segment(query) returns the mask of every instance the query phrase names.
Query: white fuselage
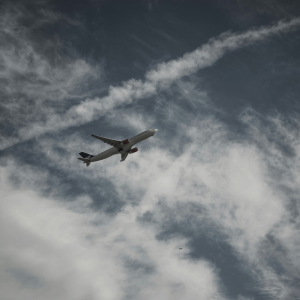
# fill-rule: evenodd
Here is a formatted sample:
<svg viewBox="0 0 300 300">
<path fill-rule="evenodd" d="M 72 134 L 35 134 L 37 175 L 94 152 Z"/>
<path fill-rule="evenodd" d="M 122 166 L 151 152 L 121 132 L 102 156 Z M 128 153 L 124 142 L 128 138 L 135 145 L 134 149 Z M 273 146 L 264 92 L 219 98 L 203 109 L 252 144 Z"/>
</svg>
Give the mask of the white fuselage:
<svg viewBox="0 0 300 300">
<path fill-rule="evenodd" d="M 116 154 L 122 154 L 130 150 L 133 146 L 142 141 L 154 135 L 157 131 L 156 129 L 151 129 L 144 132 L 129 139 L 129 143 L 125 144 L 122 145 L 122 151 L 119 151 L 117 148 L 113 147 L 107 150 L 96 155 L 89 160 L 92 162 L 99 161 L 107 158 Z"/>
</svg>

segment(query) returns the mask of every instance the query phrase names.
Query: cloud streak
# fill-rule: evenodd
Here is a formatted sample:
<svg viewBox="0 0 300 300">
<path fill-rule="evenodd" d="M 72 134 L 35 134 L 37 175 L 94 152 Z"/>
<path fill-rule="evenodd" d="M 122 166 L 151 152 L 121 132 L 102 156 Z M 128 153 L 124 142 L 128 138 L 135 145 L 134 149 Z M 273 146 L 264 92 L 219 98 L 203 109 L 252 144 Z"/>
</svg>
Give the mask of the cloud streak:
<svg viewBox="0 0 300 300">
<path fill-rule="evenodd" d="M 3 51 L 6 61 L 3 78 L 7 75 L 7 97 L 15 101 L 5 103 L 7 111 L 13 111 L 7 118 L 15 126 L 15 141 L 9 140 L 3 147 L 50 132 L 86 123 L 105 115 L 105 122 L 117 129 L 130 126 L 138 131 L 151 124 L 161 124 L 162 129 L 154 138 L 143 143 L 142 150 L 122 164 L 114 157 L 86 168 L 76 160 L 74 153 L 76 149 L 97 153 L 107 148 L 96 140 L 86 143 L 77 129 L 67 134 L 41 136 L 24 147 L 16 147 L 1 160 L 0 231 L 0 239 L 5 241 L 0 249 L 1 262 L 0 275 L 1 292 L 5 297 L 13 293 L 15 299 L 67 299 L 101 298 L 106 299 L 253 299 L 246 293 L 279 299 L 295 299 L 300 291 L 295 283 L 299 278 L 299 161 L 300 151 L 298 139 L 299 122 L 291 117 L 288 122 L 279 115 L 265 117 L 248 108 L 239 116 L 239 125 L 244 127 L 244 136 L 237 134 L 215 117 L 216 108 L 210 104 L 208 95 L 183 78 L 212 65 L 228 52 L 278 34 L 299 28 L 299 19 L 272 26 L 254 29 L 240 34 L 226 33 L 178 59 L 158 65 L 147 72 L 144 80 L 128 80 L 118 87 L 110 87 L 107 97 L 99 98 L 91 97 L 78 104 L 88 91 L 80 85 L 88 74 L 92 74 L 88 81 L 97 78 L 98 70 L 83 60 L 74 60 L 59 56 L 65 64 L 53 65 L 46 54 L 33 46 L 35 42 L 13 30 L 7 32 L 17 51 Z M 152 113 L 132 105 L 124 106 L 140 99 L 156 95 Z M 22 117 L 19 108 L 28 109 L 31 100 L 36 108 L 35 117 Z M 248 275 L 245 285 L 237 288 L 237 277 Z M 73 88 L 76 92 L 76 102 L 69 103 Z M 27 80 L 20 80 L 14 90 L 13 83 L 18 76 Z M 229 272 L 233 279 L 231 284 L 227 282 Z M 18 186 L 23 192 L 14 194 Z M 183 245 L 183 252 L 177 249 Z M 16 115 L 18 120 L 11 120 Z"/>
<path fill-rule="evenodd" d="M 65 129 L 72 126 L 78 126 L 92 121 L 104 115 L 110 110 L 121 105 L 126 105 L 130 104 L 134 101 L 156 95 L 161 91 L 165 90 L 173 83 L 184 76 L 188 76 L 204 68 L 211 66 L 227 53 L 256 42 L 258 42 L 272 36 L 298 29 L 300 25 L 300 19 L 296 18 L 285 22 L 282 21 L 275 25 L 250 30 L 240 34 L 228 33 L 221 34 L 218 38 L 214 38 L 204 45 L 192 52 L 186 54 L 181 58 L 166 63 L 162 63 L 145 73 L 145 81 L 132 79 L 125 82 L 120 86 L 116 87 L 110 86 L 107 97 L 99 98 L 87 99 L 79 104 L 71 107 L 64 113 L 59 113 L 51 114 L 51 118 L 46 118 L 42 121 L 34 122 L 18 130 L 18 136 L 10 140 L 3 141 L 2 149 L 12 145 L 17 142 L 26 140 L 46 133 Z M 76 84 L 80 84 L 77 80 Z"/>
<path fill-rule="evenodd" d="M 2 41 L 0 48 L 0 91 L 1 101 L 0 105 L 1 111 L 0 120 L 4 129 L 1 135 L 1 144 L 5 147 L 22 139 L 22 129 L 33 123 L 38 123 L 49 118 L 49 115 L 61 114 L 72 105 L 93 94 L 92 83 L 101 79 L 102 71 L 100 64 L 92 66 L 88 62 L 79 58 L 75 55 L 71 58 L 62 54 L 62 46 L 59 40 L 53 40 L 42 38 L 38 35 L 40 26 L 45 23 L 51 24 L 58 19 L 52 14 L 42 14 L 42 21 L 37 17 L 32 27 L 22 26 L 27 17 L 32 21 L 23 11 L 17 9 L 3 9 L 0 16 L 0 37 Z M 19 137 L 16 133 L 21 134 Z"/>
</svg>

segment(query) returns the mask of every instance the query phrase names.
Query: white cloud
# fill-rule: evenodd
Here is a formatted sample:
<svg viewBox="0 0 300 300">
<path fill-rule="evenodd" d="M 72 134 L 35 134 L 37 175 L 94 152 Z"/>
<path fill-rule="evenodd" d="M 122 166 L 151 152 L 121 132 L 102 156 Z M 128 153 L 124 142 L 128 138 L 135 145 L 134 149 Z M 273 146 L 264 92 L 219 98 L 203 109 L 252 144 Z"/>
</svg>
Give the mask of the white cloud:
<svg viewBox="0 0 300 300">
<path fill-rule="evenodd" d="M 0 251 L 1 262 L 0 275 L 1 297 L 6 300 L 13 295 L 14 299 L 50 299 L 124 299 L 128 298 L 133 299 L 183 299 L 221 299 L 218 289 L 218 278 L 213 266 L 205 260 L 191 261 L 185 257 L 185 252 L 178 251 L 178 246 L 183 244 L 184 240 L 174 240 L 170 242 L 156 241 L 154 229 L 137 224 L 136 215 L 136 208 L 128 207 L 116 216 L 108 216 L 100 212 L 93 212 L 88 207 L 88 198 L 81 198 L 71 204 L 66 204 L 42 197 L 32 191 L 27 191 L 0 198 L 1 212 L 1 225 L 0 238 L 6 242 L 2 244 Z M 10 172 L 9 168 L 1 168 L 1 185 L 7 194 L 12 192 L 11 188 L 7 182 L 6 175 Z"/>
<path fill-rule="evenodd" d="M 158 64 L 156 67 L 146 73 L 144 81 L 132 79 L 125 82 L 120 87 L 110 87 L 107 96 L 100 98 L 87 99 L 81 103 L 73 106 L 64 113 L 56 114 L 52 113 L 50 118 L 46 118 L 28 125 L 18 131 L 18 140 L 26 140 L 44 133 L 90 122 L 104 115 L 109 111 L 122 104 L 129 104 L 136 100 L 152 96 L 156 94 L 161 90 L 166 89 L 174 82 L 184 76 L 190 75 L 202 69 L 212 65 L 229 51 L 232 51 L 239 48 L 262 40 L 274 35 L 284 33 L 298 28 L 300 24 L 300 19 L 293 19 L 288 22 L 280 22 L 276 25 L 250 30 L 240 34 L 226 33 L 217 38 L 211 40 L 206 44 L 192 52 L 186 54 L 181 58 L 165 63 Z M 15 143 L 16 139 L 7 140 L 2 149 Z"/>
<path fill-rule="evenodd" d="M 61 263 L 66 268 L 76 265 L 74 274 L 63 284 L 69 288 L 56 297 L 75 296 L 69 291 L 75 283 L 83 293 L 99 294 L 95 281 L 87 278 L 103 281 L 112 295 L 108 299 L 136 298 L 149 299 L 153 297 L 187 299 L 203 296 L 207 300 L 220 290 L 214 267 L 203 260 L 192 262 L 186 259 L 188 252 L 187 240 L 175 238 L 176 234 L 166 241 L 159 241 L 155 238 L 166 224 L 166 219 L 200 235 L 210 231 L 212 236 L 220 236 L 234 249 L 234 253 L 242 262 L 241 268 L 251 276 L 256 284 L 251 288 L 262 294 L 281 299 L 291 299 L 298 291 L 293 282 L 299 270 L 299 218 L 296 214 L 291 220 L 290 205 L 290 194 L 299 194 L 299 144 L 296 138 L 297 134 L 296 121 L 292 130 L 279 116 L 265 118 L 248 109 L 241 116 L 241 120 L 249 125 L 246 138 L 232 139 L 230 129 L 209 114 L 203 115 L 199 114 L 197 118 L 188 118 L 189 122 L 177 124 L 176 138 L 168 140 L 168 148 L 160 138 L 160 132 L 148 141 L 148 146 L 141 145 L 141 151 L 128 157 L 125 163 L 120 164 L 117 157 L 93 164 L 87 169 L 74 158 L 74 149 L 89 148 L 93 154 L 108 148 L 94 139 L 89 145 L 77 134 L 55 138 L 43 137 L 35 148 L 35 153 L 41 153 L 48 165 L 76 177 L 77 183 L 87 179 L 96 185 L 103 179 L 108 180 L 125 207 L 114 216 L 93 212 L 88 209 L 88 197 L 74 204 L 72 209 L 52 200 L 44 199 L 35 195 L 32 203 L 25 199 L 26 210 L 21 206 L 21 213 L 34 222 L 29 229 L 39 236 L 37 240 L 26 238 L 33 244 L 39 246 L 42 226 L 65 228 L 54 234 L 56 238 L 49 234 L 49 241 L 51 267 L 46 264 L 41 268 L 53 270 L 52 277 L 45 277 L 30 268 L 23 267 L 22 253 L 14 252 L 19 268 L 6 266 L 11 272 L 9 276 L 16 286 L 22 280 L 34 287 L 42 282 L 47 288 L 53 277 L 65 278 L 58 267 Z M 33 167 L 11 164 L 4 170 L 8 175 L 17 173 L 24 185 L 40 189 L 44 184 L 48 186 L 47 173 L 40 173 Z M 0 198 L 3 202 L 3 213 L 10 216 L 21 235 L 26 237 L 27 221 L 16 221 L 19 208 L 6 199 Z M 174 104 L 168 108 L 164 121 L 171 126 L 177 122 L 173 115 L 188 114 Z M 111 270 L 112 279 L 104 279 L 97 273 L 103 262 L 95 253 L 97 248 L 106 259 L 105 266 Z M 283 141 L 292 148 L 294 156 L 286 156 L 283 149 L 277 146 Z M 134 127 L 139 128 L 143 123 L 143 116 L 148 114 L 139 111 Z M 151 220 L 146 224 L 137 220 L 147 212 L 151 213 Z M 5 238 L 16 248 L 16 242 L 6 234 Z M 186 141 L 183 149 L 177 149 L 178 141 Z M 74 240 L 68 248 L 60 240 Z M 177 253 L 178 245 L 184 245 L 184 253 Z M 49 220 L 49 224 L 43 226 L 39 218 Z M 277 272 L 276 265 L 283 266 L 284 273 Z M 121 287 L 115 295 L 112 289 L 116 285 Z M 282 187 L 290 189 L 288 194 L 283 192 Z M 0 228 L 13 228 L 10 223 Z M 165 204 L 165 209 L 161 210 L 161 201 Z M 135 113 L 131 110 L 130 115 L 135 119 Z M 24 279 L 26 269 L 30 275 Z M 69 230 L 69 226 L 74 227 L 75 232 Z M 205 277 L 208 281 L 197 282 Z M 58 181 L 55 189 L 61 188 Z M 95 228 L 89 223 L 98 224 Z M 47 289 L 40 292 L 48 294 Z M 86 255 L 91 260 L 85 261 Z M 33 214 L 35 205 L 37 212 Z M 81 265 L 85 266 L 82 273 Z M 29 246 L 25 243 L 22 248 Z"/>
<path fill-rule="evenodd" d="M 49 116 L 63 113 L 66 109 L 92 94 L 91 87 L 91 82 L 100 81 L 102 74 L 101 66 L 97 65 L 92 65 L 87 61 L 77 58 L 71 58 L 62 54 L 62 46 L 58 40 L 43 39 L 37 33 L 41 22 L 38 18 L 34 23 L 35 26 L 29 27 L 21 25 L 28 12 L 25 13 L 17 9 L 3 9 L 0 15 L 0 37 L 2 41 L 0 48 L 0 56 L 1 102 L 0 106 L 2 111 L 0 122 L 7 127 L 1 138 L 2 149 L 24 139 L 22 131 L 29 124 L 40 122 L 46 119 L 52 118 Z M 43 15 L 42 23 L 47 22 L 51 23 L 56 17 L 52 14 Z M 10 133 L 20 132 L 20 136 Z M 9 132 L 9 137 L 5 136 L 5 132 Z"/>
<path fill-rule="evenodd" d="M 234 254 L 242 261 L 244 271 L 249 273 L 257 283 L 257 292 L 281 299 L 291 298 L 299 292 L 293 282 L 299 272 L 299 217 L 297 211 L 299 188 L 299 147 L 298 138 L 299 122 L 293 120 L 293 126 L 289 126 L 280 116 L 264 118 L 248 108 L 240 117 L 248 127 L 247 138 L 232 139 L 230 130 L 209 113 L 192 116 L 174 101 L 159 116 L 167 126 L 179 129 L 171 140 L 159 139 L 160 131 L 140 152 L 128 157 L 126 163 L 119 164 L 117 156 L 86 168 L 74 158 L 75 148 L 96 154 L 106 147 L 96 140 L 88 144 L 76 134 L 54 138 L 43 136 L 34 146 L 34 152 L 42 155 L 44 164 L 78 178 L 74 182 L 79 185 L 81 179 L 87 179 L 96 186 L 102 178 L 108 180 L 125 207 L 114 216 L 92 211 L 89 206 L 91 200 L 88 195 L 77 199 L 73 205 L 68 205 L 60 199 L 47 199 L 30 190 L 51 189 L 49 172 L 39 171 L 39 166 L 25 166 L 15 157 L 6 158 L 6 167 L 1 169 L 1 188 L 3 195 L 14 194 L 1 199 L 1 239 L 6 241 L 1 249 L 0 288 L 6 298 L 14 291 L 14 299 L 54 299 L 87 299 L 91 298 L 118 299 L 199 299 L 221 298 L 220 285 L 215 267 L 205 260 L 189 261 L 186 239 L 173 238 L 166 241 L 157 241 L 156 236 L 164 225 L 168 213 L 173 212 L 174 221 L 194 232 L 217 231 L 234 250 Z M 227 33 L 179 59 L 158 65 L 145 75 L 145 81 L 129 80 L 119 87 L 110 87 L 107 97 L 86 100 L 64 112 L 64 105 L 56 107 L 57 101 L 66 101 L 74 89 L 85 81 L 86 73 L 96 77 L 98 71 L 82 60 L 68 61 L 62 66 L 55 67 L 43 56 L 36 51 L 28 39 L 24 39 L 13 29 L 19 24 L 3 26 L 2 34 L 15 39 L 16 54 L 3 47 L 0 54 L 5 60 L 3 78 L 8 82 L 6 92 L 12 100 L 19 92 L 32 101 L 36 110 L 33 124 L 20 114 L 21 103 L 19 97 L 4 106 L 14 117 L 10 119 L 20 135 L 9 140 L 2 148 L 43 133 L 86 123 L 108 113 L 113 123 L 120 115 L 117 107 L 142 98 L 157 95 L 181 78 L 213 64 L 227 52 L 274 35 L 298 28 L 299 18 L 288 22 L 281 22 L 274 26 L 251 30 L 241 34 Z M 207 95 L 180 81 L 177 88 L 181 96 L 193 106 L 199 102 L 209 108 Z M 118 125 L 126 121 L 137 130 L 156 121 L 155 116 L 150 117 L 143 111 L 128 110 Z M 19 179 L 24 191 L 17 195 L 7 181 L 12 176 Z M 33 76 L 34 80 L 13 87 L 14 75 Z M 147 212 L 152 213 L 152 219 L 147 226 L 137 220 Z M 281 275 L 269 259 L 269 255 L 284 271 Z M 58 178 L 52 188 L 58 190 L 61 186 Z M 168 210 L 160 211 L 160 202 L 164 202 Z M 205 213 L 196 212 L 190 207 L 200 207 Z M 183 252 L 176 251 L 181 244 L 185 245 Z M 27 127 L 21 125 L 28 121 Z"/>
<path fill-rule="evenodd" d="M 236 255 L 244 262 L 243 269 L 253 277 L 258 291 L 264 294 L 283 299 L 295 293 L 292 281 L 299 269 L 298 241 L 294 237 L 299 235 L 298 224 L 298 217 L 291 222 L 289 208 L 289 195 L 282 193 L 282 186 L 287 187 L 297 194 L 299 166 L 298 162 L 299 150 L 296 127 L 286 135 L 287 125 L 281 119 L 269 117 L 267 126 L 260 123 L 265 120 L 248 111 L 242 114 L 244 120 L 248 122 L 247 142 L 240 137 L 240 141 L 230 139 L 231 131 L 210 115 L 206 116 L 201 115 L 187 124 L 180 123 L 174 140 L 168 140 L 168 147 L 163 146 L 158 134 L 148 142 L 148 147 L 141 145 L 141 151 L 129 157 L 125 163 L 119 164 L 117 157 L 93 164 L 87 168 L 76 162 L 72 154 L 73 149 L 81 149 L 85 146 L 83 140 L 75 135 L 60 140 L 43 139 L 40 144 L 40 150 L 51 159 L 51 165 L 96 183 L 103 178 L 111 183 L 118 194 L 118 198 L 125 203 L 126 218 L 130 219 L 127 212 L 133 219 L 149 212 L 153 215 L 148 229 L 157 235 L 169 219 L 168 214 L 172 212 L 173 222 L 199 234 L 207 230 L 221 234 L 233 248 Z M 275 143 L 282 142 L 281 134 L 288 139 L 287 143 L 296 151 L 296 157 L 287 157 Z M 179 121 L 172 116 L 177 115 L 176 105 L 172 105 L 166 115 L 165 122 L 171 126 Z M 273 260 L 284 266 L 284 275 L 278 275 L 276 268 L 269 261 L 270 253 Z M 276 240 L 286 250 L 277 253 L 269 238 Z M 95 153 L 102 151 L 100 142 L 96 141 L 88 146 Z M 56 147 L 65 147 L 66 152 L 57 160 Z M 178 141 L 189 141 L 175 154 L 172 150 L 178 146 Z M 269 173 L 276 168 L 285 175 L 279 179 L 275 173 Z M 190 202 L 202 209 L 205 213 L 194 212 Z M 168 210 L 161 211 L 160 201 L 164 201 Z M 278 136 L 272 143 L 269 137 Z M 186 220 L 192 220 L 190 225 Z"/>
</svg>

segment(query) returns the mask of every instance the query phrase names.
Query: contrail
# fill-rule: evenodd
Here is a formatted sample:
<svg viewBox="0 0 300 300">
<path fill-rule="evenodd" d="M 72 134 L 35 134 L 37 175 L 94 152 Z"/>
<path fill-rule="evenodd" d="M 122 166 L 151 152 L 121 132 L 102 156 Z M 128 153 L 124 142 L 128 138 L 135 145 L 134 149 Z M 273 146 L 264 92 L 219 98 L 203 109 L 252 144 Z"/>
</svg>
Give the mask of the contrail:
<svg viewBox="0 0 300 300">
<path fill-rule="evenodd" d="M 19 130 L 18 137 L 3 142 L 0 149 L 4 149 L 17 143 L 46 133 L 64 129 L 73 126 L 78 126 L 92 121 L 100 117 L 105 114 L 110 110 L 124 104 L 129 104 L 135 101 L 152 96 L 163 90 L 168 89 L 172 83 L 185 76 L 188 76 L 204 68 L 210 67 L 227 53 L 246 46 L 250 44 L 264 40 L 274 35 L 288 32 L 299 29 L 300 23 L 300 18 L 296 18 L 289 21 L 281 21 L 275 25 L 252 29 L 242 33 L 236 33 L 226 32 L 215 38 L 210 39 L 208 42 L 190 53 L 186 53 L 182 57 L 165 63 L 161 63 L 145 74 L 145 79 L 141 80 L 131 79 L 116 87 L 111 86 L 108 91 L 108 95 L 102 98 L 87 99 L 78 105 L 72 107 L 63 114 L 50 115 L 52 117 L 42 122 L 35 123 Z"/>
</svg>

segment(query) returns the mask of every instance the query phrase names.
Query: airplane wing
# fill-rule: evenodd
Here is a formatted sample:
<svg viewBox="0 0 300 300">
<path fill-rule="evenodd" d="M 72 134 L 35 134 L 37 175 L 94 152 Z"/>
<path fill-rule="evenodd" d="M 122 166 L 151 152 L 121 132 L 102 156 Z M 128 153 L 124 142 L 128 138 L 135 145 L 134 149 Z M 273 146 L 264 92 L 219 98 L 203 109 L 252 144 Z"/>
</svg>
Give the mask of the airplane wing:
<svg viewBox="0 0 300 300">
<path fill-rule="evenodd" d="M 127 158 L 128 154 L 128 152 L 124 152 L 126 153 L 121 154 L 121 163 L 123 161 Z"/>
<path fill-rule="evenodd" d="M 105 143 L 106 143 L 112 146 L 117 148 L 118 149 L 122 148 L 121 147 L 122 141 L 115 140 L 103 137 L 102 137 L 95 135 L 92 134 L 93 137 L 98 139 Z"/>
</svg>

